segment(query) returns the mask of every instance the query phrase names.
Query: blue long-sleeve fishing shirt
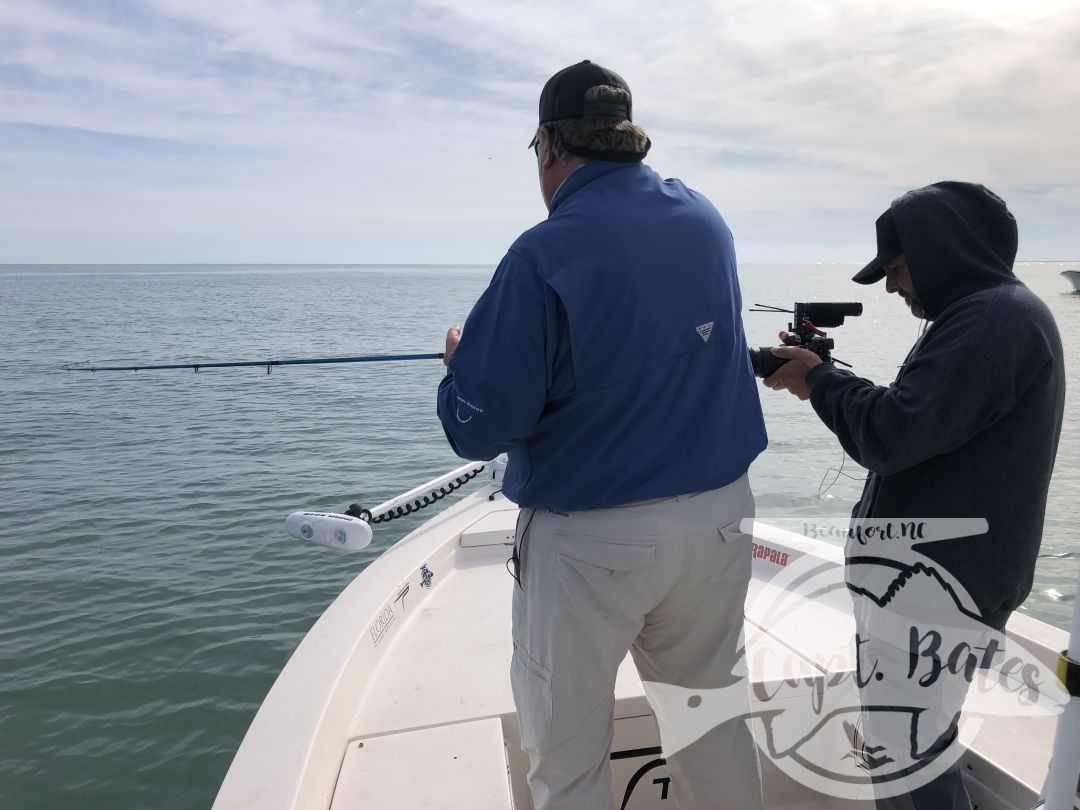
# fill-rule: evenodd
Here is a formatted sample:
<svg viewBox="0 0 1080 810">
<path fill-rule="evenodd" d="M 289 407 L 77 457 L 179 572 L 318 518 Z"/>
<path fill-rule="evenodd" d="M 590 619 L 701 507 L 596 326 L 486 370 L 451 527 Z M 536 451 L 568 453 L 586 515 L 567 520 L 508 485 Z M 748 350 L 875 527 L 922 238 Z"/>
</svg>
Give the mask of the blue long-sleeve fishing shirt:
<svg viewBox="0 0 1080 810">
<path fill-rule="evenodd" d="M 721 216 L 706 199 L 677 180 L 663 179 L 645 165 L 594 161 L 577 168 L 555 193 L 548 218 L 517 238 L 469 316 L 438 393 L 438 414 L 454 452 L 467 459 L 488 459 L 507 451 L 509 458 L 503 492 L 521 506 L 575 511 L 726 486 L 741 476 L 766 445 L 766 435 L 741 320 L 741 303 L 732 238 Z"/>
</svg>

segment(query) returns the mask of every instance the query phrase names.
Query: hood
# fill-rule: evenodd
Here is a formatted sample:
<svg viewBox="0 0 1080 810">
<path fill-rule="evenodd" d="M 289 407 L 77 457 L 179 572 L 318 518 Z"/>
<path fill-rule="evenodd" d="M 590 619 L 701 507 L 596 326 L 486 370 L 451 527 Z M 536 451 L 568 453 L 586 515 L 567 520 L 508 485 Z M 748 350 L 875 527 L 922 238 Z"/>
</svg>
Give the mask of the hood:
<svg viewBox="0 0 1080 810">
<path fill-rule="evenodd" d="M 982 185 L 953 181 L 945 181 L 911 191 L 893 201 L 890 207 L 916 292 L 925 309 L 925 317 L 931 321 L 954 302 L 977 291 L 1004 284 L 1019 283 L 1012 270 L 1017 248 L 1017 224 L 1003 200 Z"/>
</svg>

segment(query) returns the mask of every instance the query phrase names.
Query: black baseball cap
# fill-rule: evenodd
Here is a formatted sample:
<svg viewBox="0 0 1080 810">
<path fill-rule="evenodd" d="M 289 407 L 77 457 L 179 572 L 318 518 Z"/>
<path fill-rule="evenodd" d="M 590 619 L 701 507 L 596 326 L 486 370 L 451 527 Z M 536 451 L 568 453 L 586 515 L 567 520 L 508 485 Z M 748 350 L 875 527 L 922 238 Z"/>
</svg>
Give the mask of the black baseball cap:
<svg viewBox="0 0 1080 810">
<path fill-rule="evenodd" d="M 898 232 L 891 208 L 883 213 L 876 221 L 877 255 L 851 279 L 856 282 L 862 284 L 874 284 L 886 276 L 885 268 L 888 263 L 903 251 Z"/>
<path fill-rule="evenodd" d="M 586 60 L 559 71 L 551 77 L 542 90 L 539 105 L 539 125 L 562 120 L 590 117 L 609 117 L 615 126 L 623 121 L 632 121 L 632 101 L 629 87 L 619 74 Z M 647 138 L 642 151 L 595 151 L 579 145 L 563 142 L 562 147 L 565 151 L 578 157 L 628 163 L 642 162 L 652 144 Z M 585 96 L 590 89 L 598 86 L 608 86 L 624 91 L 627 97 L 625 102 L 586 101 Z M 540 135 L 539 129 L 527 146 L 531 149 L 537 145 Z"/>
<path fill-rule="evenodd" d="M 542 90 L 539 103 L 539 123 L 592 116 L 610 116 L 632 121 L 632 101 L 616 104 L 585 101 L 585 94 L 592 87 L 605 85 L 624 90 L 630 96 L 630 88 L 619 74 L 587 60 L 558 71 L 549 79 Z"/>
</svg>

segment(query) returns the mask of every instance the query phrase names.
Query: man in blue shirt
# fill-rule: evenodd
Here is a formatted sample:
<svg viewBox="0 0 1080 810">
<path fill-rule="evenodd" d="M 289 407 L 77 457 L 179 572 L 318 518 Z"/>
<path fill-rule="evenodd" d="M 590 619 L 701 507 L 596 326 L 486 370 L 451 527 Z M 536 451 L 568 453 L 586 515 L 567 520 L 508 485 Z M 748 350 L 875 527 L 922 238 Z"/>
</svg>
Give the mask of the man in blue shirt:
<svg viewBox="0 0 1080 810">
<path fill-rule="evenodd" d="M 521 507 L 513 559 L 519 584 L 514 590 L 512 682 L 523 746 L 530 756 L 529 784 L 537 810 L 611 808 L 611 768 L 615 671 L 630 650 L 662 727 L 669 716 L 660 697 L 673 687 L 707 690 L 743 683 L 741 704 L 724 710 L 713 730 L 683 746 L 664 739 L 676 806 L 682 809 L 727 806 L 748 810 L 761 806 L 756 750 L 744 719 L 747 709 L 741 634 L 751 558 L 751 538 L 739 527 L 755 515 L 746 471 L 767 441 L 741 320 L 741 303 L 732 236 L 710 201 L 677 180 L 663 179 L 642 163 L 651 142 L 632 121 L 630 90 L 620 76 L 586 60 L 556 73 L 541 92 L 539 126 L 532 142 L 548 218 L 516 239 L 461 330 L 447 333 L 447 375 L 439 387 L 438 412 L 449 442 L 461 457 L 484 460 L 508 452 L 503 493 Z"/>
</svg>

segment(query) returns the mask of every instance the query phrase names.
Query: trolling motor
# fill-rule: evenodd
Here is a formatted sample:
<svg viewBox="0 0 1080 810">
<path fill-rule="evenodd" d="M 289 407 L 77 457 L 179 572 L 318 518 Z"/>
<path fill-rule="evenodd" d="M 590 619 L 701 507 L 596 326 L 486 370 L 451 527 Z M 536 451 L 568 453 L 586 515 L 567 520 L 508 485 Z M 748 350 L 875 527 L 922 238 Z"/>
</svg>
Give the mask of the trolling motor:
<svg viewBox="0 0 1080 810">
<path fill-rule="evenodd" d="M 345 514 L 309 511 L 291 513 L 286 520 L 286 528 L 289 534 L 298 539 L 344 553 L 356 552 L 365 549 L 371 542 L 373 534 L 370 524 L 364 519 Z"/>
<path fill-rule="evenodd" d="M 817 354 L 824 362 L 836 362 L 846 366 L 850 364 L 832 358 L 831 351 L 834 347 L 834 341 L 820 328 L 831 328 L 843 325 L 846 316 L 860 316 L 864 310 L 862 304 L 857 302 L 847 303 L 828 302 L 824 303 L 795 303 L 793 311 L 769 305 L 758 305 L 750 312 L 781 312 L 794 314 L 793 320 L 788 326 L 789 334 L 784 344 L 807 349 Z M 755 376 L 762 378 L 770 376 L 789 360 L 772 355 L 769 347 L 749 348 L 751 363 Z"/>
<path fill-rule="evenodd" d="M 504 456 L 489 462 L 471 462 L 367 510 L 358 504 L 351 504 L 345 513 L 314 511 L 300 511 L 290 514 L 286 520 L 286 531 L 297 539 L 344 553 L 350 553 L 363 550 L 372 542 L 374 524 L 383 523 L 412 514 L 443 499 L 477 477 L 489 464 L 492 469 L 492 481 L 497 484 L 501 481 L 501 474 L 506 465 Z"/>
</svg>

